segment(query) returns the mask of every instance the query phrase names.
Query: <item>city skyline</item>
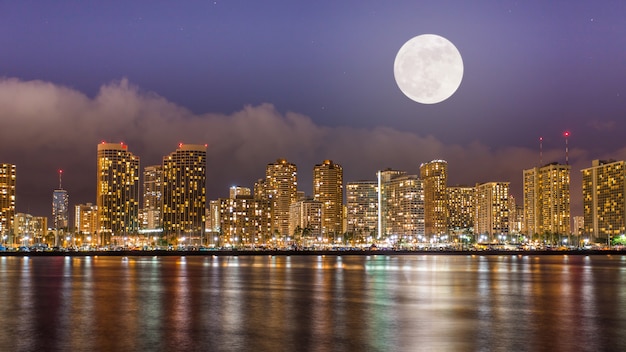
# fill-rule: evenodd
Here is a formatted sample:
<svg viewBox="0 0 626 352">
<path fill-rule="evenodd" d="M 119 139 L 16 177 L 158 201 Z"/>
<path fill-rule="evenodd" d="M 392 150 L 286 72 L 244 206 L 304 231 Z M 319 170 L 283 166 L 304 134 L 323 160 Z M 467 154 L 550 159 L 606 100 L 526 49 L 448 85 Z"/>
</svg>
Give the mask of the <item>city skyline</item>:
<svg viewBox="0 0 626 352">
<path fill-rule="evenodd" d="M 507 181 L 519 205 L 522 200 L 523 170 L 554 162 L 565 163 L 565 131 L 571 131 L 568 156 L 571 173 L 571 216 L 582 215 L 582 171 L 596 159 L 626 160 L 626 148 L 622 139 L 626 126 L 619 118 L 626 110 L 624 95 L 626 34 L 625 4 L 615 1 L 598 4 L 575 2 L 545 4 L 540 1 L 469 4 L 443 1 L 378 3 L 321 1 L 314 4 L 285 4 L 281 2 L 193 2 L 171 5 L 136 2 L 123 7 L 105 3 L 79 4 L 61 1 L 50 4 L 27 2 L 3 4 L 0 19 L 0 84 L 0 162 L 17 165 L 17 211 L 51 217 L 50 196 L 57 183 L 57 170 L 64 169 L 64 185 L 72 204 L 96 203 L 94 145 L 102 141 L 127 143 L 141 159 L 141 167 L 156 164 L 179 142 L 207 144 L 207 199 L 225 198 L 231 185 L 252 186 L 267 163 L 281 157 L 307 169 L 325 159 L 334 160 L 343 165 L 345 181 L 371 180 L 385 167 L 416 174 L 421 163 L 442 158 L 449 163 L 449 185 Z M 428 106 L 412 102 L 401 93 L 393 79 L 393 59 L 407 39 L 428 33 L 442 35 L 456 45 L 463 58 L 465 74 L 457 92 L 445 102 Z M 299 187 L 311 195 L 312 173 L 299 174 Z"/>
</svg>

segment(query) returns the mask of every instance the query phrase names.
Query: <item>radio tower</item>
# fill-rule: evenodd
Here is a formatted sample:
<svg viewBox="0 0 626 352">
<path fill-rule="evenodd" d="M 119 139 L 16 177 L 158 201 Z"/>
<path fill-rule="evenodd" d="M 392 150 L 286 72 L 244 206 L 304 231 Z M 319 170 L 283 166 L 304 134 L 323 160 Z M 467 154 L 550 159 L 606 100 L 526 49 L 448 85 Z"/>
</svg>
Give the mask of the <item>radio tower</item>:
<svg viewBox="0 0 626 352">
<path fill-rule="evenodd" d="M 542 151 L 542 144 L 543 138 L 541 137 L 539 137 L 540 154 L 540 163 L 539 165 L 540 167 L 543 166 Z"/>
<path fill-rule="evenodd" d="M 569 165 L 568 146 L 568 139 L 570 135 L 570 133 L 569 131 L 565 131 L 564 133 L 565 141 L 565 157 L 566 165 Z"/>
</svg>

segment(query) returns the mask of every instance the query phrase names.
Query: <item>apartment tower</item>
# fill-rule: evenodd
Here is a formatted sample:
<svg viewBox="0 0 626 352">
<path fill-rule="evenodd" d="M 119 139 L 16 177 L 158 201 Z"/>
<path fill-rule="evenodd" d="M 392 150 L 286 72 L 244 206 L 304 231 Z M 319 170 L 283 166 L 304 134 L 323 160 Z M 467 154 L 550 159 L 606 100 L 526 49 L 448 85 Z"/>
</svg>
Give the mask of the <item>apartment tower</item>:
<svg viewBox="0 0 626 352">
<path fill-rule="evenodd" d="M 103 142 L 97 146 L 97 223 L 99 242 L 104 245 L 125 243 L 123 237 L 137 233 L 139 229 L 139 185 L 140 161 L 139 157 L 128 151 L 128 146 L 122 143 L 109 143 Z"/>
<path fill-rule="evenodd" d="M 523 228 L 527 235 L 532 236 L 536 234 L 541 235 L 545 233 L 566 235 L 570 234 L 570 166 L 556 163 L 552 163 L 541 167 L 537 167 L 523 171 L 523 189 L 524 198 L 523 202 L 524 214 L 524 224 Z"/>
<path fill-rule="evenodd" d="M 143 177 L 143 196 L 142 219 L 142 229 L 147 230 L 155 230 L 162 229 L 162 213 L 163 191 L 163 165 L 152 165 L 144 168 Z"/>
<path fill-rule="evenodd" d="M 341 165 L 337 164 L 330 160 L 326 160 L 321 164 L 314 165 L 313 176 L 313 186 L 314 200 L 321 202 L 322 206 L 322 215 L 321 222 L 322 236 L 328 238 L 337 236 L 343 234 L 343 170 Z"/>
<path fill-rule="evenodd" d="M 478 241 L 495 241 L 502 240 L 509 235 L 509 199 L 510 187 L 509 182 L 490 182 L 476 185 L 476 200 L 474 209 L 475 215 L 474 225 L 475 229 L 474 233 L 478 236 Z"/>
<path fill-rule="evenodd" d="M 268 164 L 266 168 L 266 179 L 262 182 L 257 182 L 255 189 L 255 193 L 270 201 L 272 208 L 272 235 L 289 236 L 289 206 L 297 200 L 297 168 L 295 164 L 289 162 L 285 159 L 279 159 L 274 163 Z"/>
<path fill-rule="evenodd" d="M 16 196 L 16 166 L 12 164 L 1 163 L 0 166 L 0 235 L 3 243 L 14 244 L 14 239 L 10 237 L 12 233 L 10 230 L 13 224 L 15 214 Z"/>
<path fill-rule="evenodd" d="M 591 167 L 581 170 L 583 179 L 583 225 L 584 231 L 583 236 L 589 236 L 589 240 L 593 242 L 604 241 L 608 244 L 611 238 L 626 233 L 626 162 L 610 160 L 594 160 Z"/>
<path fill-rule="evenodd" d="M 205 226 L 206 206 L 206 145 L 180 144 L 176 150 L 163 158 L 163 188 L 162 217 L 163 231 L 170 244 L 181 245 L 198 245 L 203 244 Z"/>
<path fill-rule="evenodd" d="M 424 183 L 425 233 L 426 236 L 439 235 L 447 233 L 448 227 L 447 173 L 447 162 L 443 160 L 435 160 L 420 165 L 420 177 Z"/>
</svg>

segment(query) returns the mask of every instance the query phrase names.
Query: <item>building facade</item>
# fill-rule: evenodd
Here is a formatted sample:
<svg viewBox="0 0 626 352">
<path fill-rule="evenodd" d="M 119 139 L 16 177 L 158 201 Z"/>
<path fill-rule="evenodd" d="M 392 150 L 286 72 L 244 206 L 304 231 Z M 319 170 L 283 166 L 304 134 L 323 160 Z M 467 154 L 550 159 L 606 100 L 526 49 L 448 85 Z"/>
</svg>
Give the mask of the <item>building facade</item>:
<svg viewBox="0 0 626 352">
<path fill-rule="evenodd" d="M 272 208 L 272 236 L 289 236 L 289 206 L 297 200 L 297 168 L 295 164 L 289 162 L 285 159 L 279 159 L 274 163 L 268 164 L 266 168 L 266 177 L 264 181 L 258 182 L 255 188 L 255 194 L 258 194 L 263 199 L 270 201 Z"/>
<path fill-rule="evenodd" d="M 424 193 L 422 180 L 416 175 L 409 175 L 403 174 L 392 178 L 385 184 L 386 192 L 386 209 L 385 232 L 396 240 L 412 240 L 424 235 L 425 231 L 424 214 Z"/>
<path fill-rule="evenodd" d="M 475 221 L 475 233 L 479 242 L 487 242 L 504 241 L 509 239 L 509 199 L 510 187 L 509 182 L 489 182 L 476 185 Z"/>
<path fill-rule="evenodd" d="M 583 181 L 583 210 L 584 236 L 592 242 L 610 243 L 610 239 L 626 233 L 626 162 L 610 160 L 594 160 L 591 167 L 581 170 Z"/>
<path fill-rule="evenodd" d="M 233 197 L 219 199 L 219 227 L 216 245 L 221 247 L 228 246 L 238 247 L 243 246 L 265 247 L 272 242 L 273 238 L 269 238 L 272 221 L 271 216 L 271 206 L 269 201 L 260 199 L 254 199 L 252 195 L 233 195 Z"/>
<path fill-rule="evenodd" d="M 390 197 L 389 187 L 388 186 L 392 179 L 406 174 L 406 171 L 393 170 L 389 168 L 377 172 L 377 184 L 378 196 L 377 194 L 378 207 L 377 226 L 378 232 L 376 238 L 380 240 L 386 237 L 390 234 L 388 231 L 389 227 L 388 222 L 393 215 L 389 209 Z"/>
<path fill-rule="evenodd" d="M 157 230 L 162 229 L 162 214 L 163 192 L 163 165 L 152 165 L 144 168 L 143 177 L 143 191 L 142 214 L 142 229 L 147 230 Z"/>
<path fill-rule="evenodd" d="M 346 187 L 347 213 L 347 231 L 355 236 L 359 236 L 364 238 L 371 237 L 375 237 L 377 233 L 378 215 L 378 185 L 377 181 L 357 181 L 353 182 L 347 182 Z"/>
<path fill-rule="evenodd" d="M 162 214 L 163 233 L 166 237 L 167 242 L 172 245 L 179 245 L 184 246 L 205 244 L 206 187 L 206 145 L 180 144 L 176 150 L 163 158 L 163 191 Z"/>
<path fill-rule="evenodd" d="M 0 235 L 4 244 L 15 244 L 15 238 L 12 230 L 16 204 L 16 165 L 3 163 L 0 166 Z"/>
<path fill-rule="evenodd" d="M 32 214 L 17 213 L 14 218 L 13 225 L 13 232 L 16 239 L 16 243 L 22 246 L 30 246 L 34 244 L 47 243 L 46 239 L 47 233 L 47 227 L 48 217 L 39 217 L 31 215 Z"/>
<path fill-rule="evenodd" d="M 317 201 L 313 199 L 303 199 L 291 204 L 290 209 L 290 222 L 289 231 L 293 240 L 297 245 L 309 247 L 317 243 L 327 245 L 331 244 L 341 237 L 338 234 L 330 238 L 328 236 L 324 237 L 322 228 L 323 220 L 323 209 L 324 205 L 321 201 Z"/>
<path fill-rule="evenodd" d="M 125 144 L 108 143 L 102 142 L 97 149 L 97 212 L 98 242 L 103 245 L 121 245 L 126 241 L 125 237 L 137 234 L 140 226 L 139 219 L 139 166 L 140 162 L 139 157 L 130 152 Z"/>
<path fill-rule="evenodd" d="M 425 229 L 426 236 L 434 236 L 446 234 L 448 230 L 448 225 L 447 174 L 447 162 L 443 160 L 435 160 L 420 165 L 420 177 L 424 184 Z"/>
<path fill-rule="evenodd" d="M 314 200 L 318 201 L 322 203 L 322 237 L 333 237 L 343 234 L 343 168 L 331 160 L 326 160 L 321 164 L 314 165 L 313 176 L 313 186 Z"/>
<path fill-rule="evenodd" d="M 52 211 L 53 225 L 56 230 L 60 230 L 63 229 L 68 230 L 69 222 L 69 196 L 66 190 L 62 189 L 57 189 L 53 191 L 52 204 Z"/>
<path fill-rule="evenodd" d="M 570 234 L 570 166 L 556 163 L 552 163 L 544 166 L 526 170 L 523 171 L 524 209 L 524 224 L 523 228 L 527 235 L 531 236 L 535 235 L 554 234 L 566 235 Z"/>
<path fill-rule="evenodd" d="M 78 234 L 81 235 L 94 238 L 98 230 L 97 225 L 97 207 L 91 203 L 87 203 L 85 204 L 80 204 L 75 206 L 75 229 Z"/>
<path fill-rule="evenodd" d="M 474 216 L 475 196 L 476 191 L 474 187 L 468 186 L 454 186 L 452 187 L 447 187 L 448 197 L 448 210 L 449 214 L 448 221 L 448 225 L 450 233 L 473 233 L 475 217 Z"/>
</svg>

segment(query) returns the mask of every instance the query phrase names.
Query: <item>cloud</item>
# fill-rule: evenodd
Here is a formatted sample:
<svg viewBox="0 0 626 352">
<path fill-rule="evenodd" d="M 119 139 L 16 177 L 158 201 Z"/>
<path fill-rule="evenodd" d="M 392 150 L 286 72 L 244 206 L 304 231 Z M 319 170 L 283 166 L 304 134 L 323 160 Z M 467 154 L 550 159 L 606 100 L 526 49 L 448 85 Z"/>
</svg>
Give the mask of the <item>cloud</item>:
<svg viewBox="0 0 626 352">
<path fill-rule="evenodd" d="M 435 159 L 446 159 L 449 166 L 449 184 L 469 184 L 492 181 L 509 181 L 520 205 L 522 170 L 538 165 L 538 151 L 515 147 L 493 149 L 478 141 L 465 145 L 445 145 L 434 136 L 424 136 L 383 126 L 372 128 L 318 126 L 310 117 L 294 112 L 282 112 L 271 104 L 248 106 L 229 114 L 218 113 L 196 114 L 152 92 L 146 92 L 123 79 L 103 86 L 93 98 L 75 90 L 48 82 L 1 79 L 0 84 L 0 161 L 18 164 L 18 211 L 41 215 L 49 215 L 52 191 L 58 186 L 57 169 L 64 169 L 63 187 L 69 191 L 71 205 L 95 201 L 96 167 L 96 146 L 101 141 L 126 142 L 130 151 L 141 157 L 141 167 L 161 163 L 162 157 L 174 151 L 179 142 L 208 144 L 208 199 L 227 196 L 229 186 L 235 184 L 252 187 L 255 180 L 264 177 L 265 166 L 278 158 L 286 158 L 297 165 L 300 188 L 310 194 L 313 165 L 330 158 L 344 167 L 344 181 L 374 179 L 377 170 L 389 167 L 419 174 L 419 164 Z M 586 155 L 583 151 L 571 150 L 570 156 L 577 166 L 572 169 L 572 180 L 576 179 Z M 562 150 L 546 150 L 543 158 L 547 161 L 563 161 Z"/>
</svg>

